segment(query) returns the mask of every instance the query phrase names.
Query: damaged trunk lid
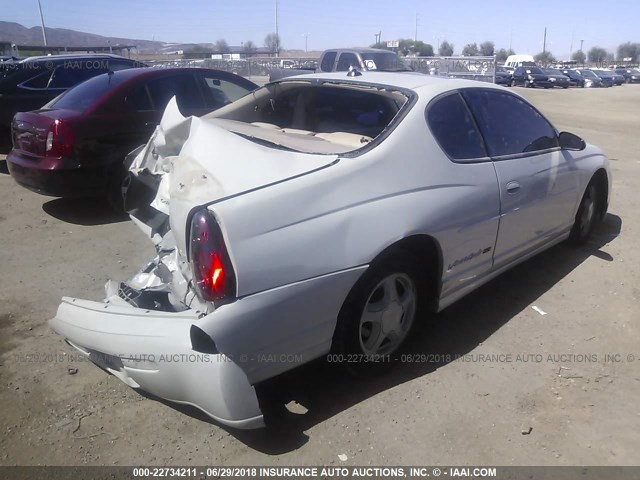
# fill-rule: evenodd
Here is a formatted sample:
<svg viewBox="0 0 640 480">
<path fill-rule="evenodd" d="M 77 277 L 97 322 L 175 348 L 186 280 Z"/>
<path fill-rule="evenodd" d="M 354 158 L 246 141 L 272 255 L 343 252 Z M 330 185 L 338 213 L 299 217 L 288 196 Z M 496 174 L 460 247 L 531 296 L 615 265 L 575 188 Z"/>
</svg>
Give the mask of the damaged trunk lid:
<svg viewBox="0 0 640 480">
<path fill-rule="evenodd" d="M 206 312 L 214 308 L 198 299 L 191 285 L 192 274 L 187 257 L 187 234 L 190 229 L 189 221 L 193 212 L 210 204 L 296 178 L 335 164 L 338 159 L 338 154 L 317 154 L 303 153 L 229 131 L 215 121 L 194 117 L 183 118 L 174 99 L 168 105 L 161 122 L 147 144 L 129 155 L 130 172 L 123 188 L 125 207 L 132 219 L 155 243 L 158 256 L 127 283 L 119 285 L 118 295 L 136 305 L 135 297 L 142 292 L 168 292 L 170 304 L 176 309 L 195 308 Z M 127 291 L 130 286 L 134 293 Z"/>
</svg>

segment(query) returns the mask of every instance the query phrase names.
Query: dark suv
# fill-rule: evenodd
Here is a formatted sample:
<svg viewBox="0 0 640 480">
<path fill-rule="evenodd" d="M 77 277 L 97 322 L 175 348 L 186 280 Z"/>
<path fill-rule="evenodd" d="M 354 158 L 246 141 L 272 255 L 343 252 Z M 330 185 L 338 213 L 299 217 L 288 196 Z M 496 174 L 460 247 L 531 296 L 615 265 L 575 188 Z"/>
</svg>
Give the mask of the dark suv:
<svg viewBox="0 0 640 480">
<path fill-rule="evenodd" d="M 514 71 L 513 78 L 513 85 L 521 85 L 525 87 L 539 87 L 550 88 L 554 86 L 549 80 L 548 76 L 541 68 L 533 66 L 528 66 L 524 67 L 519 67 Z"/>
<path fill-rule="evenodd" d="M 126 58 L 108 54 L 92 54 L 90 55 L 63 55 L 31 57 L 18 62 L 0 64 L 0 146 L 5 147 L 11 145 L 10 127 L 12 118 L 17 112 L 34 110 L 39 108 L 68 89 L 92 77 L 105 73 L 144 65 Z"/>
</svg>

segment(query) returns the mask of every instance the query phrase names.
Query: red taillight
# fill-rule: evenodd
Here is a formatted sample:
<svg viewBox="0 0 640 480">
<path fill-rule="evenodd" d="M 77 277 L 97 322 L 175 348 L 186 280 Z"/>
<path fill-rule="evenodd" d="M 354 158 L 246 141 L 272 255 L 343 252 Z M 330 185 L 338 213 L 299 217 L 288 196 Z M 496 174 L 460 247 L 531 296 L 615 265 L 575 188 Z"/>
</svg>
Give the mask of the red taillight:
<svg viewBox="0 0 640 480">
<path fill-rule="evenodd" d="M 196 290 L 200 298 L 205 301 L 212 301 L 217 304 L 226 302 L 233 299 L 235 294 L 235 277 L 220 228 L 212 213 L 205 209 L 194 215 L 191 224 L 191 232 L 190 257 Z"/>
<path fill-rule="evenodd" d="M 68 157 L 73 155 L 75 134 L 69 125 L 59 120 L 55 120 L 51 126 L 47 135 L 45 155 L 49 157 Z"/>
</svg>

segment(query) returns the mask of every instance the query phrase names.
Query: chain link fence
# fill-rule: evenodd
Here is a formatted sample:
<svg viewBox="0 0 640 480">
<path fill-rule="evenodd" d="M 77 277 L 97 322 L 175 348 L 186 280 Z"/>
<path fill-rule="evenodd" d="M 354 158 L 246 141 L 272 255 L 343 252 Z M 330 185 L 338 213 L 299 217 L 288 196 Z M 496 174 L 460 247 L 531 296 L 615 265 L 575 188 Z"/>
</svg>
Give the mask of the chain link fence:
<svg viewBox="0 0 640 480">
<path fill-rule="evenodd" d="M 449 78 L 460 78 L 478 80 L 488 82 L 495 82 L 496 61 L 496 56 L 477 56 L 471 57 L 454 56 L 450 57 L 419 57 L 405 58 L 405 61 L 416 71 L 427 74 L 432 75 Z"/>
<path fill-rule="evenodd" d="M 277 69 L 303 69 L 316 70 L 318 63 L 318 59 L 310 58 L 275 58 L 255 57 L 257 58 L 237 59 L 187 59 L 152 61 L 145 62 L 150 66 L 160 68 L 176 67 L 199 68 L 211 68 L 230 72 L 243 76 L 268 76 L 271 71 Z"/>
</svg>

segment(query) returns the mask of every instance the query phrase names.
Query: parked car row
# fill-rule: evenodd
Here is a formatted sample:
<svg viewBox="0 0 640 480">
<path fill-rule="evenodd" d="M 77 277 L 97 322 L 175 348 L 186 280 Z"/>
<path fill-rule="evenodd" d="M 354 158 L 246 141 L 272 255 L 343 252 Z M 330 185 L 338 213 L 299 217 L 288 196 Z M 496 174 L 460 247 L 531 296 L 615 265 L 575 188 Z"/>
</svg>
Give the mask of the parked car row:
<svg viewBox="0 0 640 480">
<path fill-rule="evenodd" d="M 126 171 L 124 159 L 131 150 L 146 142 L 156 127 L 169 100 L 175 96 L 181 112 L 185 115 L 201 116 L 236 100 L 257 88 L 255 84 L 244 78 L 228 72 L 206 69 L 178 68 L 157 69 L 143 68 L 132 68 L 100 74 L 61 94 L 37 110 L 16 113 L 11 124 L 13 148 L 7 156 L 7 166 L 12 176 L 20 185 L 42 194 L 63 197 L 107 196 L 116 208 L 121 202 L 120 186 Z"/>
<path fill-rule="evenodd" d="M 514 68 L 500 66 L 496 67 L 495 83 L 500 85 L 551 88 L 555 87 L 566 88 L 572 86 L 584 88 L 603 87 L 609 87 L 626 83 L 640 83 L 640 69 L 618 69 L 614 70 L 598 68 L 584 69 L 544 68 L 528 64 Z"/>
<path fill-rule="evenodd" d="M 0 146 L 10 145 L 10 126 L 15 113 L 37 109 L 67 90 L 84 81 L 101 74 L 137 67 L 146 67 L 142 63 L 118 56 L 109 54 L 93 54 L 89 55 L 63 55 L 31 57 L 10 63 L 4 62 L 0 65 Z"/>
</svg>

